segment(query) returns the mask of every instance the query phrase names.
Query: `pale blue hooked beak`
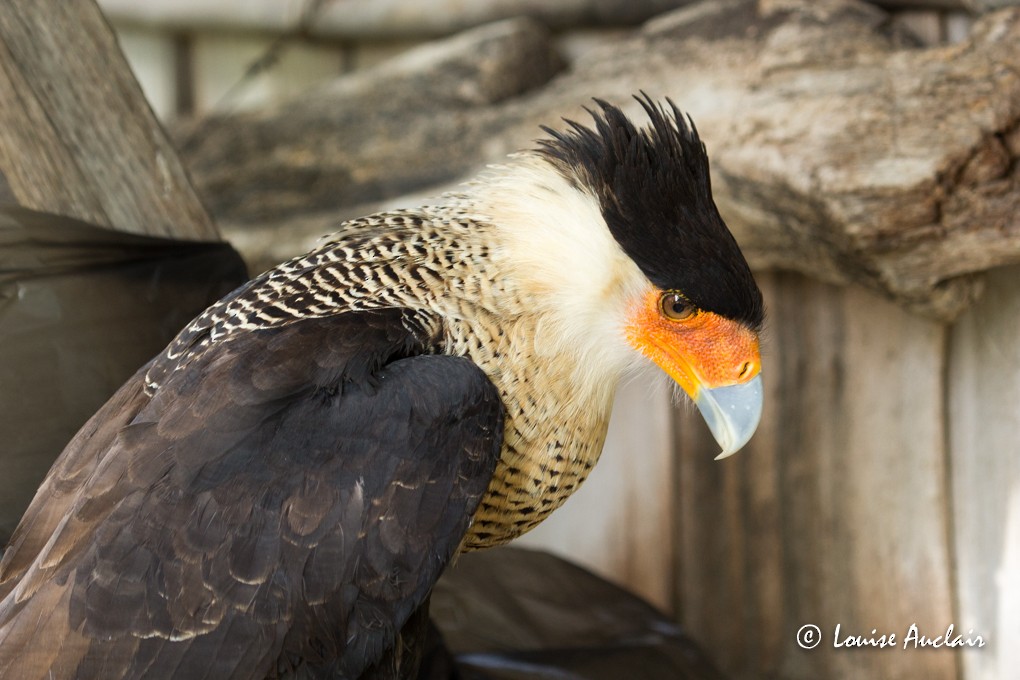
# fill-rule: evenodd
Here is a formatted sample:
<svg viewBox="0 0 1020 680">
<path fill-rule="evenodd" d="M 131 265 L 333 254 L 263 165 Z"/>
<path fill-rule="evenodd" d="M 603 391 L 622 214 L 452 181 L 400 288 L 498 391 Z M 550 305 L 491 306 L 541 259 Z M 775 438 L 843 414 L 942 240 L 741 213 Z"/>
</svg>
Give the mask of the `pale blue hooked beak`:
<svg viewBox="0 0 1020 680">
<path fill-rule="evenodd" d="M 763 403 L 763 384 L 760 374 L 745 383 L 713 388 L 701 388 L 698 392 L 695 402 L 718 444 L 722 447 L 722 451 L 715 460 L 726 458 L 741 449 L 753 435 L 760 421 Z"/>
</svg>

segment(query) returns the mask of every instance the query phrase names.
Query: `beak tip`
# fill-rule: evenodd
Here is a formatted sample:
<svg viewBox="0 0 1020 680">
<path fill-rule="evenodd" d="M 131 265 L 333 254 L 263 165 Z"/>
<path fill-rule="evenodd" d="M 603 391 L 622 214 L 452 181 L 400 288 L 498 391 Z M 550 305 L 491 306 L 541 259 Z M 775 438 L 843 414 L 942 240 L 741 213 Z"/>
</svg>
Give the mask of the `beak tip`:
<svg viewBox="0 0 1020 680">
<path fill-rule="evenodd" d="M 719 460 L 729 457 L 741 449 L 750 439 L 756 430 L 761 417 L 763 401 L 763 386 L 760 374 L 745 383 L 710 389 L 703 389 L 696 400 L 696 404 L 716 440 L 723 449 L 714 460 Z"/>
</svg>

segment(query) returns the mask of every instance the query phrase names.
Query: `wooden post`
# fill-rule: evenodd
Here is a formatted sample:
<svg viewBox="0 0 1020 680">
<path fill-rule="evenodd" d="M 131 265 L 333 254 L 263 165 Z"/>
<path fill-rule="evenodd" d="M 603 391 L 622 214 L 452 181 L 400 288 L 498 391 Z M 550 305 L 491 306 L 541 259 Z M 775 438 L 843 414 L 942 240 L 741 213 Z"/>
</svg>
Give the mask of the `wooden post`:
<svg viewBox="0 0 1020 680">
<path fill-rule="evenodd" d="M 724 461 L 712 461 L 716 446 L 694 413 L 678 417 L 677 610 L 684 626 L 734 678 L 782 677 L 788 680 L 914 677 L 950 680 L 959 678 L 957 649 L 914 648 L 909 638 L 911 624 L 930 639 L 943 634 L 954 620 L 952 523 L 945 434 L 946 326 L 909 314 L 859 287 L 837 288 L 790 273 L 759 276 L 770 312 L 769 333 L 763 343 L 763 374 L 767 391 L 761 427 L 745 451 Z M 850 635 L 877 639 L 895 634 L 895 644 L 857 648 L 845 642 Z M 797 638 L 803 626 L 815 625 L 820 638 Z"/>
<path fill-rule="evenodd" d="M 217 231 L 191 185 L 175 151 L 158 123 L 120 50 L 115 36 L 93 0 L 6 0 L 0 14 L 0 196 L 29 208 L 59 213 L 123 231 L 192 239 L 218 240 Z"/>
</svg>

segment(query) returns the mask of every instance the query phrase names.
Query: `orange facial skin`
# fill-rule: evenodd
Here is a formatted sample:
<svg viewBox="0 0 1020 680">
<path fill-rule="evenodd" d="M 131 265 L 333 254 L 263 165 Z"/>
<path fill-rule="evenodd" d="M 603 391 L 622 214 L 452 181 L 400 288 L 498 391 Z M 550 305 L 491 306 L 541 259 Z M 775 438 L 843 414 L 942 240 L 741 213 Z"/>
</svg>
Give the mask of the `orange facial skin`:
<svg viewBox="0 0 1020 680">
<path fill-rule="evenodd" d="M 695 401 L 701 389 L 720 387 L 748 382 L 760 373 L 761 365 L 758 334 L 739 323 L 709 312 L 697 310 L 688 319 L 670 319 L 663 314 L 660 302 L 666 291 L 651 289 L 645 295 L 626 328 L 626 336 L 631 345 L 662 368 Z"/>
</svg>

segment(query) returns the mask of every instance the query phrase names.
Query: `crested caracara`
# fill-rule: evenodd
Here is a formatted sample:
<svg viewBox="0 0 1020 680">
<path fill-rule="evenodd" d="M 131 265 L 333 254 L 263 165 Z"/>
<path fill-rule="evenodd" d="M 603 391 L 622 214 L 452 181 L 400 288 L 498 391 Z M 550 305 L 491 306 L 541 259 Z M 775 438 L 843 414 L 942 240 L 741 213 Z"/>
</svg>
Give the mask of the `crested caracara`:
<svg viewBox="0 0 1020 680">
<path fill-rule="evenodd" d="M 414 671 L 414 643 L 400 629 L 422 618 L 431 587 L 456 553 L 504 543 L 535 526 L 579 487 L 599 458 L 617 380 L 632 364 L 653 361 L 693 399 L 727 456 L 743 446 L 757 426 L 762 400 L 758 335 L 763 319 L 763 300 L 744 258 L 712 202 L 707 155 L 692 123 L 673 106 L 639 98 L 651 122 L 641 130 L 612 105 L 599 101 L 591 128 L 573 122 L 435 204 L 351 220 L 324 244 L 253 279 L 205 311 L 119 390 L 66 447 L 30 505 L 0 563 L 0 676 L 5 680 L 162 678 L 213 679 L 406 677 Z"/>
</svg>

